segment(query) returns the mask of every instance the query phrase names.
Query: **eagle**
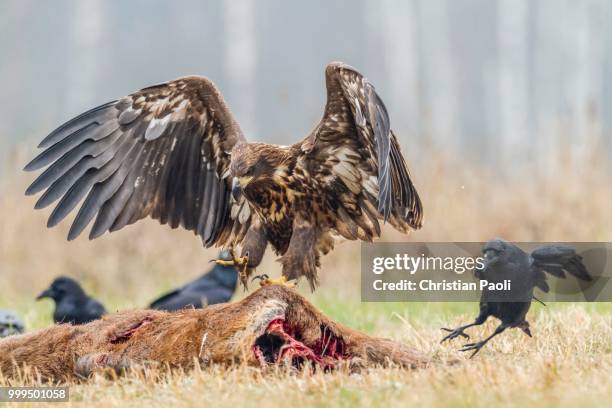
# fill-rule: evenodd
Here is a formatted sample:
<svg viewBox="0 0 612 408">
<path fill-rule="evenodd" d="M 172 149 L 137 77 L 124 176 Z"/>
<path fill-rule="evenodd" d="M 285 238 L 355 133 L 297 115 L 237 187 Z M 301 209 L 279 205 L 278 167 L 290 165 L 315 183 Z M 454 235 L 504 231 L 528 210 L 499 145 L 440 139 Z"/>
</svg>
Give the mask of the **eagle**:
<svg viewBox="0 0 612 408">
<path fill-rule="evenodd" d="M 187 76 L 149 87 L 94 108 L 66 122 L 43 139 L 38 147 L 44 150 L 24 167 L 27 172 L 44 169 L 26 190 L 27 196 L 43 192 L 35 205 L 36 209 L 44 208 L 59 200 L 48 219 L 47 227 L 54 227 L 82 202 L 68 232 L 68 240 L 76 238 L 93 221 L 89 234 L 90 239 L 122 228 L 148 216 L 173 228 L 182 227 L 200 236 L 204 245 L 240 249 L 240 255 L 227 262 L 240 267 L 243 285 L 260 263 L 269 243 L 279 257 L 283 272 L 280 281 L 287 283 L 305 276 L 313 291 L 318 283 L 319 258 L 331 251 L 338 239 L 370 241 L 381 235 L 381 223 L 388 223 L 403 233 L 422 227 L 423 209 L 395 135 L 391 129 L 387 109 L 371 83 L 354 68 L 339 62 L 327 64 L 325 72 L 327 99 L 322 118 L 303 140 L 289 146 L 248 142 L 218 89 L 208 77 Z"/>
</svg>

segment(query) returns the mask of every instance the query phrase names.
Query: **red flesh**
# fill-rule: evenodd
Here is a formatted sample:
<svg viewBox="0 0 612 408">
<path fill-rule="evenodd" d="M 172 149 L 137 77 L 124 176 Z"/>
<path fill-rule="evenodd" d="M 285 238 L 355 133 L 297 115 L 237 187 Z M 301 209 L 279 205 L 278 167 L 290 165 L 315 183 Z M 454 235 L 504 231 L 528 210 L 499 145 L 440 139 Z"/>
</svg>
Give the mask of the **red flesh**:
<svg viewBox="0 0 612 408">
<path fill-rule="evenodd" d="M 120 333 L 114 335 L 109 339 L 110 343 L 115 344 L 122 343 L 128 340 L 138 329 L 147 324 L 154 319 L 148 316 L 136 323 L 126 330 Z"/>
<path fill-rule="evenodd" d="M 269 323 L 265 333 L 279 337 L 284 343 L 275 355 L 275 363 L 279 363 L 286 360 L 295 366 L 299 366 L 301 362 L 308 361 L 325 370 L 334 368 L 338 361 L 349 357 L 346 352 L 344 343 L 341 338 L 336 337 L 327 327 L 323 327 L 321 337 L 313 345 L 309 346 L 300 341 L 295 338 L 298 330 L 292 327 L 283 319 L 279 318 L 273 320 Z M 263 352 L 258 345 L 253 345 L 253 351 L 255 356 L 262 366 L 268 365 Z"/>
</svg>

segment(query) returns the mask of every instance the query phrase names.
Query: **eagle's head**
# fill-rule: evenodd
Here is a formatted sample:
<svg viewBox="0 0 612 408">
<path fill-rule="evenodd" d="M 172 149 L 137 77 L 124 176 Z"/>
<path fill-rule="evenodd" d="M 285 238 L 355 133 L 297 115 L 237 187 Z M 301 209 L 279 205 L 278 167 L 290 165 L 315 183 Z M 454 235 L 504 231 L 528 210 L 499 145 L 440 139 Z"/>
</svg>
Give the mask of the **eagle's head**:
<svg viewBox="0 0 612 408">
<path fill-rule="evenodd" d="M 244 143 L 234 146 L 231 152 L 230 175 L 233 179 L 232 184 L 232 194 L 237 201 L 243 190 L 249 186 L 257 184 L 277 184 L 286 174 L 287 166 L 285 165 L 290 152 L 288 147 L 261 143 Z"/>
</svg>

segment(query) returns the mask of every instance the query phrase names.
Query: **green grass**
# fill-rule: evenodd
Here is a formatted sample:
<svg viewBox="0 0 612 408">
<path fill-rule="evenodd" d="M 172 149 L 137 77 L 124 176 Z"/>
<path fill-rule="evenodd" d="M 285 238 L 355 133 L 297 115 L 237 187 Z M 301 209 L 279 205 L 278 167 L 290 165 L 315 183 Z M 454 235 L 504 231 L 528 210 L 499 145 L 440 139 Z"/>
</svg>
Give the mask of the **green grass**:
<svg viewBox="0 0 612 408">
<path fill-rule="evenodd" d="M 492 406 L 612 406 L 612 303 L 533 305 L 528 315 L 534 337 L 530 339 L 519 330 L 509 330 L 496 338 L 471 361 L 457 351 L 462 341 L 441 345 L 441 326 L 454 326 L 473 320 L 479 311 L 477 303 L 361 303 L 359 295 L 359 244 L 344 243 L 323 259 L 320 288 L 312 295 L 307 289 L 301 289 L 323 312 L 340 322 L 373 335 L 390 337 L 435 358 L 455 358 L 460 363 L 452 366 L 438 365 L 423 370 L 371 369 L 357 374 L 340 371 L 329 373 L 264 372 L 248 367 L 211 367 L 186 373 L 131 375 L 112 381 L 96 378 L 70 386 L 74 405 L 99 406 L 201 407 L 284 406 L 294 407 L 367 406 L 487 407 Z M 0 185 L 0 245 L 0 307 L 16 310 L 24 319 L 30 331 L 50 325 L 52 308 L 50 301 L 34 302 L 34 298 L 58 275 L 74 276 L 111 311 L 145 306 L 158 295 L 201 274 L 210 265 L 208 261 L 216 255 L 215 250 L 203 250 L 201 243 L 192 233 L 160 226 L 154 221 L 144 221 L 93 241 L 82 238 L 69 243 L 65 241 L 69 221 L 51 230 L 44 228 L 50 211 L 33 211 L 35 197 L 23 198 L 23 191 L 33 177 L 16 171 L 28 158 L 19 157 Z M 609 168 L 596 154 L 588 161 L 599 166 L 590 166 L 559 156 L 559 169 L 549 175 L 532 174 L 503 181 L 504 188 L 492 196 L 490 186 L 499 184 L 497 176 L 466 162 L 431 151 L 426 155 L 432 159 L 413 171 L 425 208 L 425 226 L 407 238 L 386 227 L 382 237 L 389 241 L 485 241 L 496 236 L 515 241 L 612 241 L 612 185 Z M 497 322 L 493 319 L 469 332 L 476 340 L 492 332 Z M 280 268 L 269 252 L 259 270 L 275 276 Z M 0 378 L 0 385 L 24 383 Z M 236 300 L 247 295 L 239 290 Z"/>
<path fill-rule="evenodd" d="M 341 322 L 376 335 L 392 337 L 435 358 L 456 358 L 460 363 L 450 366 L 438 364 L 426 369 L 410 370 L 373 368 L 355 374 L 340 370 L 332 373 L 294 372 L 280 369 L 263 372 L 256 368 L 242 366 L 230 367 L 213 366 L 189 372 L 159 372 L 154 369 L 144 373 L 131 373 L 114 381 L 99 377 L 70 385 L 72 403 L 82 403 L 88 406 L 169 406 L 178 407 L 215 406 L 225 407 L 246 406 L 349 406 L 383 407 L 412 405 L 432 407 L 513 406 L 605 406 L 612 403 L 612 383 L 609 375 L 612 369 L 612 309 L 610 304 L 553 304 L 548 307 L 534 305 L 528 316 L 535 337 L 531 339 L 518 330 L 509 330 L 495 339 L 472 360 L 457 351 L 462 341 L 439 345 L 441 324 L 452 326 L 473 319 L 478 308 L 475 303 L 409 303 L 369 304 L 337 299 L 328 294 L 316 295 L 311 298 L 325 313 Z M 45 326 L 49 321 L 49 304 L 35 305 L 27 314 L 28 324 Z M 492 320 L 483 326 L 468 331 L 474 338 L 481 338 L 492 331 L 497 322 Z M 0 385 L 21 385 L 25 382 L 0 379 Z M 21 306 L 31 305 L 31 299 L 24 299 Z"/>
</svg>

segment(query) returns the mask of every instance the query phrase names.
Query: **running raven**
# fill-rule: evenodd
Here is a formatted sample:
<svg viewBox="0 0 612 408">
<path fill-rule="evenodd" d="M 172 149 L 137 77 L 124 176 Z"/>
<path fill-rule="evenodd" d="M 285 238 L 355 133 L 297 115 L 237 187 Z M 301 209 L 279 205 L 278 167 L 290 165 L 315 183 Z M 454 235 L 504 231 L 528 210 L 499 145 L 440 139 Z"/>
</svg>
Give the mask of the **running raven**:
<svg viewBox="0 0 612 408">
<path fill-rule="evenodd" d="M 527 335 L 532 337 L 529 324 L 525 319 L 533 298 L 539 301 L 533 294 L 535 286 L 545 292 L 549 292 L 549 286 L 546 280 L 546 272 L 559 278 L 566 278 L 566 272 L 583 281 L 593 280 L 582 262 L 582 257 L 571 247 L 560 245 L 551 245 L 538 248 L 530 254 L 525 252 L 515 245 L 511 243 L 497 238 L 486 243 L 483 249 L 484 257 L 484 267 L 475 271 L 475 276 L 480 280 L 484 279 L 490 282 L 502 282 L 506 280 L 511 280 L 511 290 L 504 295 L 486 288 L 482 291 L 480 303 L 480 312 L 474 322 L 454 329 L 443 328 L 441 329 L 450 332 L 441 342 L 461 336 L 470 339 L 463 331 L 470 327 L 483 324 L 489 316 L 494 316 L 502 322 L 491 335 L 481 341 L 465 344 L 459 351 L 473 351 L 471 358 L 490 340 L 508 328 L 518 327 Z"/>
</svg>

